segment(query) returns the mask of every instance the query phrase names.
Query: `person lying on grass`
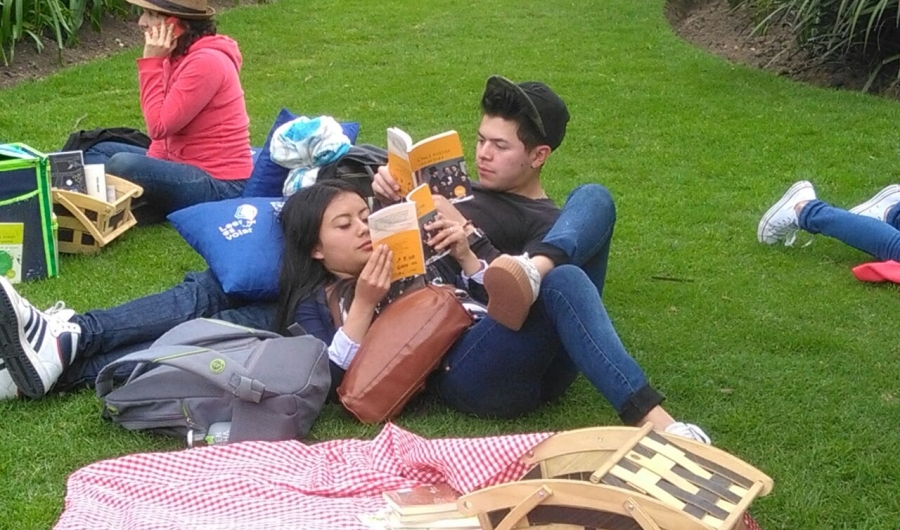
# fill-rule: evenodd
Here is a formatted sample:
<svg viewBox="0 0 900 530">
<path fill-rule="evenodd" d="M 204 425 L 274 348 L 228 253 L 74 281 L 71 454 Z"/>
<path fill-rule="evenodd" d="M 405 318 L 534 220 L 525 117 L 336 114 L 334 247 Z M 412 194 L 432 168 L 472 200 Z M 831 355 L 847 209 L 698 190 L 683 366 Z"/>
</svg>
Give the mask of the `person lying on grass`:
<svg viewBox="0 0 900 530">
<path fill-rule="evenodd" d="M 237 43 L 229 37 L 218 35 L 213 11 L 204 0 L 126 0 L 143 9 L 138 24 L 145 34 L 143 56 L 137 60 L 141 108 L 152 143 L 148 149 L 113 141 L 99 142 L 84 152 L 85 163 L 105 164 L 107 173 L 124 178 L 143 187 L 142 207 L 135 211 L 140 224 L 164 221 L 167 214 L 195 204 L 240 196 L 252 169 L 248 113 L 239 76 L 242 59 Z"/>
<path fill-rule="evenodd" d="M 696 426 L 676 422 L 660 405 L 643 372 L 619 341 L 597 293 L 584 271 L 573 265 L 561 265 L 546 275 L 539 299 L 520 330 L 514 331 L 475 311 L 477 321 L 455 342 L 430 380 L 430 390 L 449 406 L 462 412 L 491 417 L 521 416 L 561 396 L 580 372 L 611 402 L 624 421 L 639 425 L 652 420 L 656 428 L 709 443 L 707 436 Z M 345 371 L 350 366 L 391 286 L 392 254 L 385 244 L 373 247 L 367 223 L 369 209 L 363 196 L 351 185 L 339 180 L 328 180 L 303 189 L 288 199 L 281 213 L 285 244 L 280 280 L 279 320 L 284 330 L 295 323 L 327 344 L 332 367 L 332 396 Z M 476 301 L 485 295 L 481 283 L 486 264 L 473 253 L 460 221 L 440 216 L 427 228 L 435 235 L 427 242 L 438 251 L 447 251 L 460 270 L 458 277 L 440 276 L 442 282 L 465 286 Z"/>
<path fill-rule="evenodd" d="M 881 190 L 870 199 L 848 211 L 833 206 L 818 199 L 813 185 L 808 181 L 798 181 L 762 216 L 758 226 L 758 241 L 770 245 L 783 241 L 785 245 L 792 246 L 799 230 L 803 230 L 813 234 L 822 234 L 837 239 L 882 261 L 900 261 L 900 208 L 895 208 L 900 200 L 900 185 L 891 185 Z"/>
<path fill-rule="evenodd" d="M 444 221 L 466 234 L 465 244 L 478 258 L 479 268 L 469 278 L 487 288 L 488 315 L 466 334 L 445 359 L 444 373 L 435 390 L 448 405 L 471 414 L 509 417 L 527 413 L 562 395 L 581 370 L 613 405 L 626 425 L 651 421 L 658 428 L 704 440 L 708 439 L 698 427 L 676 422 L 661 406 L 663 396 L 649 385 L 641 369 L 628 354 L 612 326 L 601 300 L 615 218 L 614 202 L 606 188 L 589 183 L 573 190 L 561 211 L 547 196 L 541 184 L 541 171 L 550 154 L 561 145 L 569 118 L 565 103 L 544 82 L 515 83 L 496 75 L 489 79 L 481 99 L 482 116 L 476 148 L 477 168 L 480 179 L 472 200 L 460 203 L 458 210 L 436 196 Z M 52 390 L 88 385 L 105 364 L 191 318 L 214 317 L 245 326 L 271 330 L 283 329 L 308 294 L 291 288 L 282 292 L 280 319 L 273 303 L 247 301 L 226 295 L 212 272 L 189 273 L 183 282 L 168 290 L 109 309 L 76 314 L 72 310 L 40 312 L 0 277 L 0 352 L 9 370 L 0 370 L 0 388 L 13 388 L 5 397 L 13 397 L 17 391 L 37 399 Z M 384 202 L 400 199 L 386 168 L 380 168 L 372 187 Z M 289 245 L 299 245 L 310 233 L 287 228 Z M 445 274 L 465 273 L 458 259 L 445 258 Z M 578 304 L 577 315 L 566 316 L 560 308 L 568 301 Z M 331 358 L 340 369 L 346 366 L 341 354 Z M 322 322 L 336 332 L 343 322 Z M 591 332 L 574 333 L 578 322 Z M 304 282 L 325 282 L 302 274 Z M 467 355 L 467 348 L 487 354 Z"/>
</svg>

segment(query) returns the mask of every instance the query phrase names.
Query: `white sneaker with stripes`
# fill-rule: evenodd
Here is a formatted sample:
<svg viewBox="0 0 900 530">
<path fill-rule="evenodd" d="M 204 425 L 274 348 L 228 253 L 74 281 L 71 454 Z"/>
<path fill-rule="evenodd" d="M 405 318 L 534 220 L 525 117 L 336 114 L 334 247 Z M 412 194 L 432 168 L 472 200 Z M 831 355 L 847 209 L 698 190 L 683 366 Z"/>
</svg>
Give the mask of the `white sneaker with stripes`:
<svg viewBox="0 0 900 530">
<path fill-rule="evenodd" d="M 17 293 L 11 283 L 0 276 L 0 355 L 11 378 L 25 396 L 36 399 L 48 393 L 64 371 L 74 361 L 81 327 L 68 321 L 74 312 L 56 306 L 45 312 L 40 311 Z"/>
</svg>

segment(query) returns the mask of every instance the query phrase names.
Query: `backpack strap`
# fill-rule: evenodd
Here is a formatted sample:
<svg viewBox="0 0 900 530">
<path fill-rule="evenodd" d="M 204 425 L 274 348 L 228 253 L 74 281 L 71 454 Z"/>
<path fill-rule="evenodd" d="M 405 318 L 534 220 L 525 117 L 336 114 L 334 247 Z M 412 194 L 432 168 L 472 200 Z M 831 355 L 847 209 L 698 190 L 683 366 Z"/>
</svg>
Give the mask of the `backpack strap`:
<svg viewBox="0 0 900 530">
<path fill-rule="evenodd" d="M 261 339 L 277 338 L 282 336 L 273 332 L 245 327 L 217 319 L 197 318 L 180 324 L 171 330 L 165 333 L 153 343 L 152 347 L 175 345 L 200 345 L 211 341 L 220 342 L 232 339 L 242 339 L 254 337 Z"/>
<path fill-rule="evenodd" d="M 157 346 L 127 355 L 104 366 L 96 378 L 96 390 L 98 397 L 102 398 L 113 390 L 113 374 L 119 366 L 138 363 L 126 384 L 154 366 L 163 365 L 190 372 L 214 384 L 223 390 L 234 395 L 244 401 L 259 403 L 266 388 L 262 382 L 253 378 L 242 365 L 214 350 L 193 346 L 177 345 L 173 346 Z"/>
</svg>

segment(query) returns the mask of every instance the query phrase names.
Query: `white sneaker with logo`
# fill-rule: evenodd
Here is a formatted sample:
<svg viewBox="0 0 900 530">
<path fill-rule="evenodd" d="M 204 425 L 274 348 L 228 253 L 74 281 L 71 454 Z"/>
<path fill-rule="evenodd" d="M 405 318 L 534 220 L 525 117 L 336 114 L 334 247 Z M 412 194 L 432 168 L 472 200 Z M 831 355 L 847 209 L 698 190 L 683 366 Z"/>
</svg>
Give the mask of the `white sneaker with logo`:
<svg viewBox="0 0 900 530">
<path fill-rule="evenodd" d="M 46 312 L 40 311 L 17 293 L 9 281 L 0 276 L 0 355 L 11 378 L 25 396 L 36 399 L 42 397 L 51 389 L 63 372 L 74 360 L 81 329 L 77 324 L 67 322 L 75 312 L 58 304 Z"/>
<path fill-rule="evenodd" d="M 874 218 L 885 222 L 888 211 L 900 201 L 900 185 L 894 184 L 884 188 L 867 201 L 849 210 L 850 213 Z"/>
<path fill-rule="evenodd" d="M 486 269 L 484 275 L 484 286 L 489 296 L 487 311 L 488 315 L 503 326 L 515 330 L 519 330 L 527 317 L 531 306 L 538 297 L 541 280 L 540 273 L 526 254 L 519 256 L 512 256 L 504 254 L 496 258 Z"/>
<path fill-rule="evenodd" d="M 707 434 L 699 427 L 693 424 L 678 422 L 674 422 L 665 428 L 666 433 L 675 435 L 694 440 L 708 445 L 711 444 L 711 440 Z"/>
<path fill-rule="evenodd" d="M 795 241 L 797 232 L 799 231 L 798 216 L 795 208 L 798 203 L 817 199 L 812 183 L 805 181 L 799 181 L 792 186 L 764 215 L 761 219 L 758 226 L 758 239 L 759 243 L 774 244 L 783 240 L 786 246 L 792 246 Z"/>
</svg>

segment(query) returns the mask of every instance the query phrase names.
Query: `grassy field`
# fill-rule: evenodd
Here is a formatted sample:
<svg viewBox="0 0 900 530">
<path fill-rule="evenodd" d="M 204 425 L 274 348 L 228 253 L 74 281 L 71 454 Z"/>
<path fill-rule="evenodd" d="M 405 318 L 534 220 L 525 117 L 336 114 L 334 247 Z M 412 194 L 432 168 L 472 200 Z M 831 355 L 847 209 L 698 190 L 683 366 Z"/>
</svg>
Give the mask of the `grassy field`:
<svg viewBox="0 0 900 530">
<path fill-rule="evenodd" d="M 898 527 L 900 470 L 900 380 L 897 288 L 859 284 L 849 270 L 867 256 L 821 236 L 804 248 L 769 248 L 756 243 L 755 228 L 761 214 L 795 179 L 812 178 L 823 199 L 849 208 L 898 178 L 897 131 L 900 109 L 895 101 L 798 85 L 777 76 L 726 63 L 677 39 L 663 19 L 663 0 L 539 2 L 530 0 L 389 2 L 280 0 L 275 4 L 237 8 L 221 16 L 220 29 L 239 41 L 244 57 L 243 80 L 255 144 L 260 144 L 281 106 L 309 115 L 326 114 L 362 122 L 361 141 L 383 145 L 386 126 L 401 126 L 416 138 L 454 128 L 460 131 L 472 161 L 478 99 L 487 76 L 497 72 L 516 80 L 544 79 L 566 99 L 573 117 L 564 145 L 551 159 L 544 176 L 550 194 L 561 202 L 570 188 L 582 182 L 603 182 L 617 199 L 618 216 L 605 301 L 627 347 L 668 398 L 667 407 L 677 417 L 703 425 L 717 445 L 748 460 L 775 478 L 775 491 L 754 504 L 753 512 L 765 529 L 881 529 Z M 132 452 L 178 449 L 181 442 L 126 432 L 101 420 L 95 395 L 84 392 L 39 401 L 0 402 L 0 528 L 48 529 L 62 511 L 66 476 L 87 463 Z M 128 50 L 117 57 L 73 68 L 42 81 L 0 92 L 0 141 L 21 141 L 43 150 L 57 149 L 73 129 L 123 125 L 142 127 L 134 63 L 139 50 Z M 61 299 L 77 310 L 106 307 L 171 286 L 204 263 L 169 226 L 133 230 L 94 258 L 64 257 L 61 278 L 23 286 L 21 292 L 42 307 Z M 462 416 L 436 405 L 398 419 L 402 426 L 428 436 L 494 434 L 618 423 L 614 412 L 581 378 L 562 401 L 518 421 L 489 421 Z M 312 432 L 315 439 L 372 436 L 378 428 L 359 426 L 336 408 L 328 408 Z M 660 282 L 658 275 L 686 280 Z"/>
</svg>

